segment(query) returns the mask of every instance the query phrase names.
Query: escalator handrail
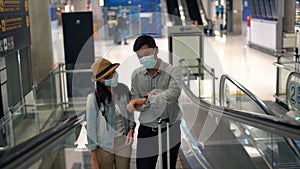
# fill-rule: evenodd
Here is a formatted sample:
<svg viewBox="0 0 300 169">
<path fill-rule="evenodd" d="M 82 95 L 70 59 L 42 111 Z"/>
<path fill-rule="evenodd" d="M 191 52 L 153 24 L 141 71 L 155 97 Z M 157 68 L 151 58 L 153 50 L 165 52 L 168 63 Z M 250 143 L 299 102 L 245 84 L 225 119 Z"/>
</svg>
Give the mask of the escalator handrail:
<svg viewBox="0 0 300 169">
<path fill-rule="evenodd" d="M 85 111 L 84 111 L 64 121 L 40 134 L 35 136 L 32 138 L 10 149 L 0 152 L 0 168 L 4 169 L 5 168 L 28 168 L 34 163 L 38 160 L 42 158 L 45 153 L 54 149 L 57 145 L 61 143 L 68 134 L 73 131 L 73 129 L 81 124 L 85 119 Z"/>
<path fill-rule="evenodd" d="M 225 74 L 221 76 L 220 83 L 220 93 L 219 97 L 220 105 L 222 105 L 225 103 L 222 103 L 224 95 L 224 90 L 225 81 L 227 80 L 234 84 L 237 87 L 253 100 L 258 106 L 262 108 L 267 115 L 271 115 L 275 116 L 273 112 L 265 105 L 265 103 L 251 92 L 237 81 L 228 75 Z"/>
<path fill-rule="evenodd" d="M 273 133 L 286 137 L 294 139 L 300 139 L 300 124 L 290 122 L 284 119 L 279 118 L 274 116 L 263 114 L 247 111 L 238 110 L 227 107 L 212 105 L 206 102 L 202 101 L 197 97 L 184 85 L 183 88 L 188 98 L 190 98 L 193 102 L 195 104 L 200 107 L 204 108 L 210 111 L 210 112 L 218 114 L 235 121 L 245 124 Z"/>
<path fill-rule="evenodd" d="M 198 0 L 198 4 L 199 2 L 198 7 L 200 6 L 203 11 L 203 12 L 205 16 L 206 21 L 210 20 L 207 16 L 207 14 L 204 6 L 202 2 L 202 0 Z"/>
</svg>

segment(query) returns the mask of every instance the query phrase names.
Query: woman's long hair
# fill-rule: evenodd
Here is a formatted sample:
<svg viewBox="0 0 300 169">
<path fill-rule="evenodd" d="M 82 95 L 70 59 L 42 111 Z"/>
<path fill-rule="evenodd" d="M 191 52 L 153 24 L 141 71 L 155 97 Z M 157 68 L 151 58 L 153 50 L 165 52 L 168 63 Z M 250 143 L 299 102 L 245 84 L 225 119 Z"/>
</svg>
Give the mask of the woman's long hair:
<svg viewBox="0 0 300 169">
<path fill-rule="evenodd" d="M 112 95 L 111 93 L 106 86 L 102 83 L 98 81 L 96 83 L 96 89 L 95 93 L 97 104 L 100 110 L 100 108 L 101 102 L 104 106 L 106 104 L 106 100 L 107 100 L 109 104 L 110 103 L 112 99 Z M 105 108 L 103 112 L 103 116 L 105 113 Z"/>
<path fill-rule="evenodd" d="M 96 83 L 96 89 L 95 94 L 97 102 L 98 107 L 100 108 L 101 103 L 104 105 L 111 102 L 112 100 L 112 94 L 110 90 L 109 91 L 106 85 L 98 81 Z M 116 99 L 119 99 L 119 96 L 124 95 L 128 97 L 128 99 L 131 98 L 131 94 L 127 86 L 121 83 L 118 83 L 118 86 L 113 88 L 112 91 L 115 95 Z M 105 108 L 102 114 L 105 115 Z M 107 103 L 106 101 L 107 99 Z"/>
</svg>

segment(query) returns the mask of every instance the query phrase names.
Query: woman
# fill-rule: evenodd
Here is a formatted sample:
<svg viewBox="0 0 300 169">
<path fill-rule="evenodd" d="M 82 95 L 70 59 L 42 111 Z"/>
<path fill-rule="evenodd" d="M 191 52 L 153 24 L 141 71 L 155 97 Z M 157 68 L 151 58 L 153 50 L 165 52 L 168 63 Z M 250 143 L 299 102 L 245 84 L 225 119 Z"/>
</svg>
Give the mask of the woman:
<svg viewBox="0 0 300 169">
<path fill-rule="evenodd" d="M 135 124 L 134 122 L 133 113 L 129 113 L 126 108 L 126 106 L 130 99 L 130 92 L 127 86 L 121 83 L 118 83 L 118 75 L 115 70 L 119 65 L 119 63 L 112 64 L 111 62 L 102 58 L 94 62 L 91 67 L 93 74 L 92 81 L 96 82 L 96 90 L 88 95 L 86 108 L 87 126 L 87 133 L 88 141 L 87 148 L 91 151 L 92 161 L 92 168 L 96 169 L 100 168 L 113 169 L 114 164 L 116 169 L 128 169 L 129 167 L 131 151 L 131 147 L 133 140 L 133 136 Z M 101 120 L 99 119 L 104 116 Z"/>
</svg>

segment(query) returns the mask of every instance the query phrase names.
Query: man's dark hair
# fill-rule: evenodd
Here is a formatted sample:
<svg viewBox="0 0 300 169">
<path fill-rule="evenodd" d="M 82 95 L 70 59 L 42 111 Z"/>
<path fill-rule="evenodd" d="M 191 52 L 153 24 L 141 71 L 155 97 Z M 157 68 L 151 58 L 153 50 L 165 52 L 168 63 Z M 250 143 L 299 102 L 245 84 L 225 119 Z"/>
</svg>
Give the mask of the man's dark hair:
<svg viewBox="0 0 300 169">
<path fill-rule="evenodd" d="M 139 50 L 143 45 L 147 45 L 151 48 L 155 48 L 156 46 L 156 45 L 155 41 L 153 37 L 148 35 L 142 35 L 140 36 L 136 39 L 134 44 L 133 47 L 133 51 L 135 52 Z"/>
</svg>

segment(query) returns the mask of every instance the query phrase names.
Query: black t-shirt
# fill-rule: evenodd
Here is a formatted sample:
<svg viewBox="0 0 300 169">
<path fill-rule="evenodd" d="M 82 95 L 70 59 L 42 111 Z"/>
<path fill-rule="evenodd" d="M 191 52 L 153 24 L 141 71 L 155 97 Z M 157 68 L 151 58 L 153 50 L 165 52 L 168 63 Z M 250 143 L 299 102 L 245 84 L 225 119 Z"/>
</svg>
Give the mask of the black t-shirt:
<svg viewBox="0 0 300 169">
<path fill-rule="evenodd" d="M 121 29 L 127 29 L 127 22 L 126 18 L 120 17 L 118 17 L 118 28 Z"/>
</svg>

